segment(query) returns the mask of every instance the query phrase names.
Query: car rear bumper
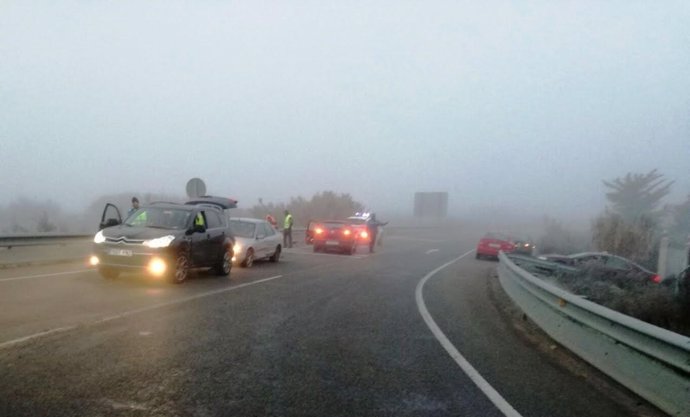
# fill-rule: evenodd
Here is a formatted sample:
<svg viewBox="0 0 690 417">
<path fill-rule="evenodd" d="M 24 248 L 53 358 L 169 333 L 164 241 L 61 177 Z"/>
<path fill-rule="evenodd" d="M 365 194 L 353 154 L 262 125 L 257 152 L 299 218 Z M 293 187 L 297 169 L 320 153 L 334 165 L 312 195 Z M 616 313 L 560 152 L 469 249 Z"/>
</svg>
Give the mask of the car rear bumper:
<svg viewBox="0 0 690 417">
<path fill-rule="evenodd" d="M 342 240 L 338 241 L 322 240 L 314 240 L 313 243 L 314 246 L 320 248 L 338 250 L 336 249 L 343 250 L 349 250 L 358 243 L 354 240 Z"/>
<path fill-rule="evenodd" d="M 485 256 L 498 256 L 500 249 L 488 247 L 477 247 L 476 252 L 478 255 Z"/>
</svg>

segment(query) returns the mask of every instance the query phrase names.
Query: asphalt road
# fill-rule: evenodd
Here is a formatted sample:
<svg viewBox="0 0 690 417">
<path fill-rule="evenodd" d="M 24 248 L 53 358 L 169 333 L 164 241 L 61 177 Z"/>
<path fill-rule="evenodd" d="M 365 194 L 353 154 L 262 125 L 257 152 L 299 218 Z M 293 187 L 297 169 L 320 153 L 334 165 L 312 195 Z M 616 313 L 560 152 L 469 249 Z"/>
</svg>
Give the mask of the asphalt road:
<svg viewBox="0 0 690 417">
<path fill-rule="evenodd" d="M 475 260 L 471 253 L 433 275 L 428 272 L 472 250 L 478 236 L 457 229 L 407 231 L 387 236 L 385 246 L 372 255 L 362 250 L 357 255 L 314 254 L 302 246 L 285 251 L 280 263 L 261 262 L 250 269 L 233 268 L 230 278 L 219 278 L 201 271 L 184 285 L 172 285 L 135 274 L 108 281 L 82 263 L 0 270 L 0 416 L 265 416 L 608 416 L 659 415 L 655 411 L 519 322 L 519 316 L 502 292 L 493 273 L 496 263 Z M 424 307 L 450 342 L 487 384 L 479 384 L 458 366 L 423 319 L 415 292 L 425 276 L 429 278 L 419 289 Z M 498 408 L 502 400 L 516 414 Z"/>
</svg>

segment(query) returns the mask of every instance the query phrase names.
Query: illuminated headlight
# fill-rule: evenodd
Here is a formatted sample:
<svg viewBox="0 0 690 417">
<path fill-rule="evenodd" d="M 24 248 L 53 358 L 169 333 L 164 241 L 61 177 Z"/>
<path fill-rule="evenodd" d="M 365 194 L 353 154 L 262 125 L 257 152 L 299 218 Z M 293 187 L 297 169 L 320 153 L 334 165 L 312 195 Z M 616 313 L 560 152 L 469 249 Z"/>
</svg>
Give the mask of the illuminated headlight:
<svg viewBox="0 0 690 417">
<path fill-rule="evenodd" d="M 105 242 L 106 239 L 102 231 L 99 231 L 94 237 L 94 243 L 99 244 Z"/>
<path fill-rule="evenodd" d="M 233 253 L 236 255 L 242 252 L 242 246 L 238 243 L 236 243 L 233 247 Z"/>
<path fill-rule="evenodd" d="M 143 245 L 148 247 L 151 248 L 164 248 L 169 246 L 175 238 L 173 235 L 168 235 L 166 236 L 154 239 L 143 241 Z"/>
<path fill-rule="evenodd" d="M 94 255 L 89 258 L 89 264 L 92 266 L 97 266 L 100 262 L 99 258 L 96 256 Z"/>
<path fill-rule="evenodd" d="M 150 262 L 148 266 L 148 270 L 151 274 L 156 276 L 160 276 L 164 274 L 167 268 L 166 262 L 159 258 L 153 258 Z"/>
</svg>

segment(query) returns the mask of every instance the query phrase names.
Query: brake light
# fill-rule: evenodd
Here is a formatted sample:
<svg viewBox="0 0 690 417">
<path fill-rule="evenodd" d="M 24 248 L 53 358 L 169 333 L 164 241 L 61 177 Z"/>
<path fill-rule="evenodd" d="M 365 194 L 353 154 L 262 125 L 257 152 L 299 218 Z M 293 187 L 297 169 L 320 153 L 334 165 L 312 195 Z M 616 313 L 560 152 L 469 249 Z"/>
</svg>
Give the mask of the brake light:
<svg viewBox="0 0 690 417">
<path fill-rule="evenodd" d="M 351 235 L 351 231 L 349 229 L 345 229 L 344 231 L 343 229 L 343 235 L 347 236 Z"/>
<path fill-rule="evenodd" d="M 317 234 L 318 235 L 323 233 L 325 231 L 322 228 L 318 227 L 315 230 L 315 234 Z"/>
<path fill-rule="evenodd" d="M 363 238 L 368 238 L 369 236 L 367 231 L 362 231 L 360 235 Z"/>
<path fill-rule="evenodd" d="M 657 284 L 661 282 L 661 276 L 657 274 L 656 274 L 651 278 L 652 282 L 657 283 Z"/>
</svg>

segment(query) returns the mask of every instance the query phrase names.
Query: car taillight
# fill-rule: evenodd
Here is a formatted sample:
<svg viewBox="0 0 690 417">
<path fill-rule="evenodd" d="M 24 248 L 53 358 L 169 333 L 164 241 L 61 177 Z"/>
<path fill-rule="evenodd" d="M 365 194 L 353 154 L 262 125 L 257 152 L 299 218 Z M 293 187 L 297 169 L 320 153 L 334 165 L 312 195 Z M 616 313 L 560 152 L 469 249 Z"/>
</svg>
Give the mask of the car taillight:
<svg viewBox="0 0 690 417">
<path fill-rule="evenodd" d="M 657 284 L 661 282 L 661 276 L 657 274 L 656 274 L 651 278 L 652 282 L 657 283 Z"/>
<path fill-rule="evenodd" d="M 325 231 L 321 228 L 319 228 L 317 227 L 314 232 L 318 235 L 319 234 L 321 234 Z"/>
<path fill-rule="evenodd" d="M 363 238 L 368 238 L 368 236 L 369 236 L 367 231 L 362 231 L 360 235 Z"/>
<path fill-rule="evenodd" d="M 349 229 L 345 229 L 344 231 L 343 229 L 343 235 L 347 236 L 351 235 L 351 231 Z"/>
</svg>

